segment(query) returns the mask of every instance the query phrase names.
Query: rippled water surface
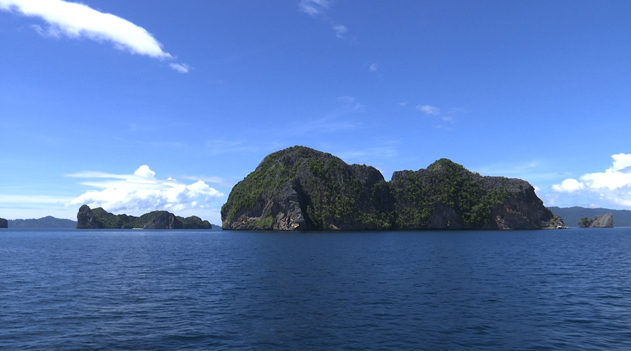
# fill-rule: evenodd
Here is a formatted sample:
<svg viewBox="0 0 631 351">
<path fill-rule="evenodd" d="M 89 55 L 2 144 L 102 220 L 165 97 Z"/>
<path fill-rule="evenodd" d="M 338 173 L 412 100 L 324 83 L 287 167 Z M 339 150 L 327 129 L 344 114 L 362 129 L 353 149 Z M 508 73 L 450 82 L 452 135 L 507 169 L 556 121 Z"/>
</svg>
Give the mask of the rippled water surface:
<svg viewBox="0 0 631 351">
<path fill-rule="evenodd" d="M 557 231 L 329 233 L 296 234 L 248 232 L 127 230 L 123 231 L 37 230 L 0 229 L 0 350 L 485 350 L 631 350 L 631 228 L 609 229 L 574 229 Z"/>
</svg>

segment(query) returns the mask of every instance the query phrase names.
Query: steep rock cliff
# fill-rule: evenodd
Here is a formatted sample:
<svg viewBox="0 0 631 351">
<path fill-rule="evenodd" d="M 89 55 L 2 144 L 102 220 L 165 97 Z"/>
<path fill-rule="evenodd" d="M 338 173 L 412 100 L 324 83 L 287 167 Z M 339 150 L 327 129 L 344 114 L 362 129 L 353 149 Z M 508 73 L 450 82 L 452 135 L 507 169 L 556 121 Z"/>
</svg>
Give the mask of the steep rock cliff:
<svg viewBox="0 0 631 351">
<path fill-rule="evenodd" d="M 233 188 L 227 202 L 222 209 L 222 228 L 228 229 L 303 230 L 361 230 L 386 229 L 391 227 L 393 214 L 389 200 L 388 186 L 380 172 L 372 167 L 361 165 L 349 165 L 335 156 L 308 148 L 296 146 L 268 155 L 255 170 Z"/>
</svg>

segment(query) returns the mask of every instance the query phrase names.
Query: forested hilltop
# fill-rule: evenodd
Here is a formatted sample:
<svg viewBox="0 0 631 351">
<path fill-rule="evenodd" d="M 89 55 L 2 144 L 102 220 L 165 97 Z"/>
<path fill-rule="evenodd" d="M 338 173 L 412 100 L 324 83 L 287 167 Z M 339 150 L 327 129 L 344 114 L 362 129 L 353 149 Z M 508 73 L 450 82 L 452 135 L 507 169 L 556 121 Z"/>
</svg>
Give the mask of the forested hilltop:
<svg viewBox="0 0 631 351">
<path fill-rule="evenodd" d="M 551 213 L 535 194 L 532 186 L 526 181 L 501 177 L 485 177 L 467 170 L 462 166 L 447 159 L 439 159 L 426 169 L 395 172 L 390 182 L 386 182 L 380 172 L 372 166 L 349 164 L 332 155 L 302 146 L 296 146 L 267 155 L 255 170 L 233 188 L 226 203 L 222 209 L 222 225 L 224 229 L 302 230 L 378 230 L 401 229 L 531 229 L 552 228 L 563 223 Z"/>
</svg>

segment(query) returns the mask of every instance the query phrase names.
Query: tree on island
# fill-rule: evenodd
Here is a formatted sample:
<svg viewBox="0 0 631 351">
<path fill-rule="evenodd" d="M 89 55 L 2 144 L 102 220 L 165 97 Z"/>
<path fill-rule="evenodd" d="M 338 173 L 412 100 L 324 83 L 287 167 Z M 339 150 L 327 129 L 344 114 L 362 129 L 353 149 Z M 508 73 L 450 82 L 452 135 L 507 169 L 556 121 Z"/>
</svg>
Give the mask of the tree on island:
<svg viewBox="0 0 631 351">
<path fill-rule="evenodd" d="M 586 217 L 582 217 L 579 222 L 578 225 L 579 227 L 584 228 L 588 227 L 591 225 L 592 221 L 590 218 Z"/>
</svg>

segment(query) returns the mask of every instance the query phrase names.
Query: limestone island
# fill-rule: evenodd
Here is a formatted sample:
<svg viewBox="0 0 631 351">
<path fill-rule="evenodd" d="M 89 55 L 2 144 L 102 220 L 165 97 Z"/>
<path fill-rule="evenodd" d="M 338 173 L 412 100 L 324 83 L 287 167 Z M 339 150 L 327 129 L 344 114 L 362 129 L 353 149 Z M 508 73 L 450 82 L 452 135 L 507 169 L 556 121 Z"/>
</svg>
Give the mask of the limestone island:
<svg viewBox="0 0 631 351">
<path fill-rule="evenodd" d="M 578 223 L 579 228 L 614 228 L 613 215 L 611 212 L 606 214 L 598 215 L 591 219 L 587 217 L 582 217 Z"/>
<path fill-rule="evenodd" d="M 134 229 L 138 228 L 147 229 L 212 229 L 212 225 L 207 221 L 195 216 L 185 218 L 176 216 L 172 213 L 165 211 L 154 211 L 143 215 L 139 217 L 131 216 L 123 214 L 117 215 L 110 213 L 99 207 L 92 210 L 89 206 L 85 205 L 80 207 L 77 216 L 77 229 Z"/>
<path fill-rule="evenodd" d="M 536 195 L 533 187 L 524 180 L 501 177 L 482 176 L 467 170 L 462 166 L 447 159 L 440 159 L 425 169 L 395 172 L 388 183 L 375 167 L 354 164 L 350 165 L 333 155 L 302 146 L 295 146 L 267 155 L 252 173 L 235 185 L 221 211 L 223 230 L 335 231 L 368 230 L 471 229 L 552 229 L 564 225 L 562 219 L 551 212 Z"/>
<path fill-rule="evenodd" d="M 8 228 L 8 221 L 6 219 L 2 218 L 0 218 L 0 228 Z"/>
</svg>

